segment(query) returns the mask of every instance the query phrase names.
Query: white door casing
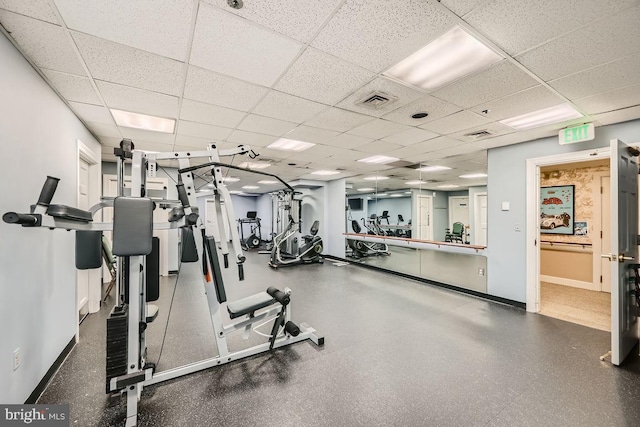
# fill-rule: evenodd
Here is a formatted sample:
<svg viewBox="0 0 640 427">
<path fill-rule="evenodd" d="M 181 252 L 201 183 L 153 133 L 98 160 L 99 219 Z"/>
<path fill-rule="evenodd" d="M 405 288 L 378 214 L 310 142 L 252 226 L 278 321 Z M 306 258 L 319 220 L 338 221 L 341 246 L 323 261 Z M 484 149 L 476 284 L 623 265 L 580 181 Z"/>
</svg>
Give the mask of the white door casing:
<svg viewBox="0 0 640 427">
<path fill-rule="evenodd" d="M 418 234 L 417 238 L 423 240 L 433 240 L 433 205 L 432 196 L 420 195 L 417 198 L 417 207 L 418 217 L 417 226 Z"/>
<path fill-rule="evenodd" d="M 89 210 L 90 206 L 89 201 L 89 163 L 82 158 L 78 158 L 78 189 L 77 208 L 84 210 Z M 88 311 L 90 272 L 92 270 L 77 270 L 77 309 L 80 315 L 86 314 Z"/>
<path fill-rule="evenodd" d="M 476 245 L 487 246 L 487 192 L 477 193 L 474 196 L 474 222 L 473 226 L 474 230 L 474 244 Z"/>
</svg>

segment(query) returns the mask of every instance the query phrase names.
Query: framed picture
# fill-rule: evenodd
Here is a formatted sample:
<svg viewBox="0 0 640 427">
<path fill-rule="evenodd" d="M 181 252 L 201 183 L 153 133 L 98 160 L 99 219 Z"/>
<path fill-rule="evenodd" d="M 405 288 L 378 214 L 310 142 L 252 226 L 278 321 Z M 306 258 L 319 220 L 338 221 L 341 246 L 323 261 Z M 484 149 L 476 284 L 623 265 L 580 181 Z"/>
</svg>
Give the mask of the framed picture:
<svg viewBox="0 0 640 427">
<path fill-rule="evenodd" d="M 566 185 L 560 186 L 545 187 L 541 188 L 541 214 L 540 223 L 541 233 L 550 234 L 574 235 L 574 185 Z"/>
</svg>

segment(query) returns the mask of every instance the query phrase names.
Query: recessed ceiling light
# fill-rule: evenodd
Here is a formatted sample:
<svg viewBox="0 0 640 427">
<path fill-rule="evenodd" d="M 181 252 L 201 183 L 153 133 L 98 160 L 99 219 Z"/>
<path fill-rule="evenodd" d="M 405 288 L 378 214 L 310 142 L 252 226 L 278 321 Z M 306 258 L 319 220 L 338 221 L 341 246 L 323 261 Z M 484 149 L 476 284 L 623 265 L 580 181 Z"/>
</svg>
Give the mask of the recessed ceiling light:
<svg viewBox="0 0 640 427">
<path fill-rule="evenodd" d="M 268 184 L 266 185 L 276 184 L 279 182 L 275 180 L 261 180 L 257 182 L 259 183 L 257 184 Z"/>
<path fill-rule="evenodd" d="M 223 177 L 222 180 L 223 182 L 227 183 L 239 182 L 240 180 L 240 178 L 234 177 Z"/>
<path fill-rule="evenodd" d="M 357 161 L 361 162 L 377 164 L 384 164 L 397 161 L 399 160 L 398 158 L 380 155 L 376 155 L 374 156 L 373 156 L 358 160 Z"/>
<path fill-rule="evenodd" d="M 270 163 L 262 162 L 244 162 L 240 164 L 239 163 L 238 167 L 248 169 L 263 169 L 268 167 L 272 165 Z"/>
<path fill-rule="evenodd" d="M 228 192 L 231 194 L 241 194 L 244 192 L 237 190 L 232 190 Z"/>
<path fill-rule="evenodd" d="M 298 152 L 306 150 L 314 146 L 316 144 L 307 142 L 295 140 L 285 138 L 281 138 L 266 147 L 268 148 L 277 150 L 288 151 L 293 151 Z"/>
<path fill-rule="evenodd" d="M 469 179 L 482 178 L 487 177 L 487 174 L 481 173 L 477 173 L 473 174 L 468 174 L 458 176 L 461 178 Z"/>
<path fill-rule="evenodd" d="M 392 67 L 383 74 L 387 76 L 426 90 L 433 90 L 487 67 L 501 60 L 501 56 L 468 33 L 461 26 L 456 26 L 421 49 Z"/>
<path fill-rule="evenodd" d="M 173 119 L 164 118 L 119 110 L 115 109 L 110 109 L 110 110 L 117 125 L 120 126 L 140 129 L 168 133 L 173 133 L 175 129 L 175 125 L 176 121 Z"/>
<path fill-rule="evenodd" d="M 390 197 L 404 197 L 404 195 L 403 194 L 399 194 L 395 193 L 397 194 L 391 194 Z"/>
<path fill-rule="evenodd" d="M 567 103 L 535 111 L 500 121 L 503 124 L 518 130 L 523 130 L 530 129 L 546 125 L 566 121 L 584 116 L 568 104 Z"/>
<path fill-rule="evenodd" d="M 356 190 L 358 191 L 365 192 L 369 191 L 373 191 L 376 189 L 372 188 L 360 188 Z"/>
<path fill-rule="evenodd" d="M 257 189 L 260 187 L 258 186 L 248 185 L 241 187 L 244 189 Z"/>
<path fill-rule="evenodd" d="M 420 113 L 416 113 L 411 116 L 414 119 L 420 119 L 428 116 L 428 113 L 426 112 L 418 112 Z"/>
<path fill-rule="evenodd" d="M 370 181 L 385 180 L 389 179 L 389 177 L 383 176 L 371 176 L 363 178 L 365 180 Z"/>
<path fill-rule="evenodd" d="M 387 193 L 380 193 L 375 195 L 378 197 L 382 197 L 387 196 Z"/>
<path fill-rule="evenodd" d="M 427 166 L 419 168 L 416 170 L 423 172 L 432 172 L 439 171 L 448 170 L 452 169 L 450 167 L 442 166 Z"/>
<path fill-rule="evenodd" d="M 334 175 L 342 173 L 340 171 L 330 170 L 319 170 L 311 173 L 311 174 L 316 175 Z"/>
<path fill-rule="evenodd" d="M 405 191 L 405 194 L 410 194 L 413 192 L 409 191 Z"/>
<path fill-rule="evenodd" d="M 460 186 L 451 184 L 446 184 L 444 185 L 439 185 L 438 188 L 457 188 Z"/>
<path fill-rule="evenodd" d="M 426 184 L 427 182 L 428 181 L 418 180 L 412 180 L 410 181 L 406 181 L 405 184 L 410 185 L 415 185 Z"/>
</svg>

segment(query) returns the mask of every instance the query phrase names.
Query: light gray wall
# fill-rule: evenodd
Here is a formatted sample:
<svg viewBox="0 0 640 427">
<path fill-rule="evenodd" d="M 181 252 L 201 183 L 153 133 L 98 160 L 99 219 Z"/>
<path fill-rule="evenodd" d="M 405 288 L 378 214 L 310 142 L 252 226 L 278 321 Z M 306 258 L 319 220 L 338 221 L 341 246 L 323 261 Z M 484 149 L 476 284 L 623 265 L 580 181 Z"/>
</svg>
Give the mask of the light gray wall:
<svg viewBox="0 0 640 427">
<path fill-rule="evenodd" d="M 488 155 L 488 242 L 489 255 L 487 269 L 488 279 L 487 286 L 489 294 L 522 302 L 526 300 L 526 279 L 525 275 L 526 257 L 526 159 L 603 147 L 608 146 L 611 139 L 618 138 L 625 142 L 632 143 L 640 141 L 640 119 L 629 122 L 595 128 L 595 140 L 577 144 L 559 145 L 557 136 L 489 150 Z M 510 211 L 501 211 L 501 202 L 510 202 Z M 522 232 L 515 232 L 515 224 L 520 225 Z"/>
<path fill-rule="evenodd" d="M 2 223 L 0 225 L 0 326 L 0 402 L 9 404 L 24 402 L 76 333 L 78 314 L 76 310 L 76 273 L 74 261 L 74 233 L 62 230 L 32 229 Z M 6 38 L 0 34 L 0 91 L 2 98 L 0 105 L 0 156 L 5 160 L 0 171 L 0 180 L 3 188 L 0 199 L 0 215 L 9 211 L 28 212 L 30 204 L 35 204 L 47 174 L 61 179 L 52 202 L 73 206 L 77 205 L 77 141 L 78 138 L 100 157 L 101 153 L 100 145 L 71 111 Z M 21 365 L 15 372 L 12 368 L 13 350 L 21 348 Z"/>
<path fill-rule="evenodd" d="M 384 198 L 368 201 L 369 212 L 374 213 L 380 216 L 385 210 L 389 210 L 389 224 L 397 224 L 398 218 L 398 214 L 402 214 L 406 225 L 411 218 L 412 213 L 411 198 L 409 194 L 405 197 L 391 198 Z M 383 220 L 382 225 L 387 223 Z"/>
<path fill-rule="evenodd" d="M 299 196 L 302 200 L 301 207 L 301 235 L 309 235 L 311 226 L 312 226 L 314 221 L 320 221 L 318 235 L 323 239 L 323 243 L 327 241 L 327 225 L 325 217 L 325 207 L 326 203 L 325 196 L 325 187 L 319 187 L 317 188 L 309 188 L 295 189 L 303 194 Z"/>
</svg>

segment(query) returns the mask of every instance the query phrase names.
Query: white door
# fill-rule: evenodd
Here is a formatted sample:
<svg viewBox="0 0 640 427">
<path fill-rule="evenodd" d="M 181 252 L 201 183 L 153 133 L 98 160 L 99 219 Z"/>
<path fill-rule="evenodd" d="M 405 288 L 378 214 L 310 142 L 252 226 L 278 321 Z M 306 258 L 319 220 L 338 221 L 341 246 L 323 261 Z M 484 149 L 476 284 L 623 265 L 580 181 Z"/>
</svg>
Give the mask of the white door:
<svg viewBox="0 0 640 427">
<path fill-rule="evenodd" d="M 636 156 L 638 151 L 617 140 L 611 140 L 611 147 L 611 224 L 611 251 L 610 255 L 611 275 L 611 337 L 612 363 L 619 366 L 638 341 L 638 327 L 634 280 L 630 264 L 638 262 L 638 165 Z"/>
<path fill-rule="evenodd" d="M 89 163 L 79 157 L 78 182 L 78 208 L 84 210 L 89 210 L 89 190 L 90 181 L 89 178 Z M 90 270 L 77 270 L 77 309 L 81 319 L 84 314 L 88 313 L 89 290 L 90 276 Z"/>
<path fill-rule="evenodd" d="M 611 217 L 611 199 L 610 176 L 605 176 L 601 178 L 601 252 L 605 254 L 611 253 L 611 233 L 610 229 Z M 601 291 L 611 293 L 611 262 L 606 258 L 601 258 Z"/>
<path fill-rule="evenodd" d="M 469 200 L 468 196 L 453 196 L 449 198 L 449 226 L 451 227 L 455 222 L 459 222 L 465 225 L 469 225 Z"/>
<path fill-rule="evenodd" d="M 417 238 L 423 240 L 433 240 L 433 234 L 432 221 L 433 215 L 432 202 L 432 198 L 429 196 L 418 196 L 418 234 Z"/>
<path fill-rule="evenodd" d="M 487 245 L 487 193 L 477 193 L 475 196 L 474 211 L 474 219 L 475 239 L 474 244 L 483 246 Z"/>
</svg>

